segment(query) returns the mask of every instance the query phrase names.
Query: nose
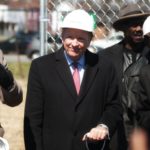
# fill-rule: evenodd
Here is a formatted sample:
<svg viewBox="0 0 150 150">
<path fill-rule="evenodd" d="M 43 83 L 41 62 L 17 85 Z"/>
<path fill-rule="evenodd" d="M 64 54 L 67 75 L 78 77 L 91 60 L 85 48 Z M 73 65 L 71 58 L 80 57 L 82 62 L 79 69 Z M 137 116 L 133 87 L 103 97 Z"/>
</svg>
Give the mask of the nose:
<svg viewBox="0 0 150 150">
<path fill-rule="evenodd" d="M 78 44 L 78 40 L 76 38 L 72 40 L 72 44 L 73 46 L 77 46 Z"/>
<path fill-rule="evenodd" d="M 141 25 L 137 25 L 136 27 L 136 31 L 142 30 L 142 26 Z"/>
</svg>

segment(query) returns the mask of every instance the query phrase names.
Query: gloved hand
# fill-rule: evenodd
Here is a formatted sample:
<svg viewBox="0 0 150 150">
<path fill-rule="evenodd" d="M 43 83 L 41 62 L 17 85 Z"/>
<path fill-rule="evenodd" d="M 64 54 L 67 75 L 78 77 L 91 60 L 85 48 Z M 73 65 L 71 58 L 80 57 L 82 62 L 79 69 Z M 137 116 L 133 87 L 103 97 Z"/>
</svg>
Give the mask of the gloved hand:
<svg viewBox="0 0 150 150">
<path fill-rule="evenodd" d="M 12 73 L 1 64 L 0 65 L 0 84 L 4 89 L 9 91 L 13 85 L 13 81 L 14 81 Z"/>
</svg>

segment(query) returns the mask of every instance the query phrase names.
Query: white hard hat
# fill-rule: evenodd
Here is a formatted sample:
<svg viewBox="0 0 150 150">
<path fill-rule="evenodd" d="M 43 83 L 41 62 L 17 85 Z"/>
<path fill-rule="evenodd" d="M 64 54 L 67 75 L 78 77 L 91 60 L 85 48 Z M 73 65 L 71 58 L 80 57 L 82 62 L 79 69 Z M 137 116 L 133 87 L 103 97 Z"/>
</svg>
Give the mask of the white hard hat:
<svg viewBox="0 0 150 150">
<path fill-rule="evenodd" d="M 149 18 L 148 16 L 144 22 L 143 27 L 143 34 L 145 35 L 149 33 L 150 33 L 150 15 Z"/>
<path fill-rule="evenodd" d="M 0 150 L 9 150 L 9 145 L 6 139 L 5 139 L 1 137 L 0 138 Z"/>
<path fill-rule="evenodd" d="M 62 23 L 61 28 L 71 28 L 78 29 L 90 32 L 93 32 L 94 30 L 94 20 L 85 10 L 79 9 L 77 10 L 75 10 L 71 12 L 68 14 L 67 15 L 64 19 Z"/>
</svg>

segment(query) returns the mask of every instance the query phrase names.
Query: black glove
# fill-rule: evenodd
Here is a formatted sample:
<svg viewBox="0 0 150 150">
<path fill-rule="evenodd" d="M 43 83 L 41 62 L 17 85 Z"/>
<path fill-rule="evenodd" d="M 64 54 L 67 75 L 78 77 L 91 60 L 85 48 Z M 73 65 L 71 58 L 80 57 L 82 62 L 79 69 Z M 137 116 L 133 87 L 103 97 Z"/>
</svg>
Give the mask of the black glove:
<svg viewBox="0 0 150 150">
<path fill-rule="evenodd" d="M 13 80 L 13 76 L 12 73 L 1 64 L 0 65 L 0 84 L 4 89 L 8 91 L 12 88 L 14 79 Z"/>
</svg>

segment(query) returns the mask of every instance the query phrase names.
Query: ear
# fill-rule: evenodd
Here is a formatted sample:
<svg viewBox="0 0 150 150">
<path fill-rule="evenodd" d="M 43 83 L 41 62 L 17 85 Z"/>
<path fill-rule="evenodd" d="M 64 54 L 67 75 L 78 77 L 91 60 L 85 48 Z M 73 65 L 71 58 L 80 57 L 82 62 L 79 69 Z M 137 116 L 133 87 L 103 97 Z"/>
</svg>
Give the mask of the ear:
<svg viewBox="0 0 150 150">
<path fill-rule="evenodd" d="M 90 36 L 90 42 L 92 40 L 94 36 L 93 33 L 89 32 Z"/>
</svg>

